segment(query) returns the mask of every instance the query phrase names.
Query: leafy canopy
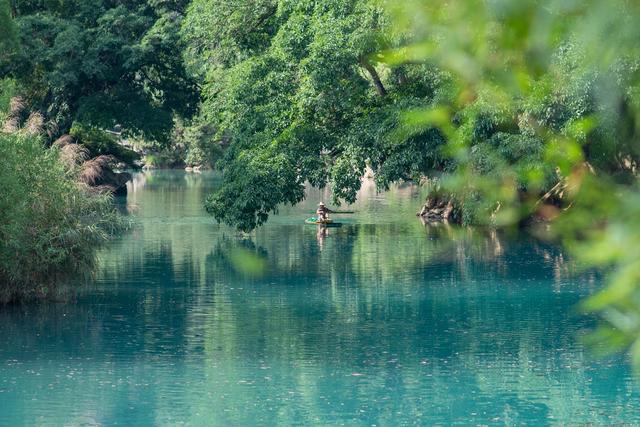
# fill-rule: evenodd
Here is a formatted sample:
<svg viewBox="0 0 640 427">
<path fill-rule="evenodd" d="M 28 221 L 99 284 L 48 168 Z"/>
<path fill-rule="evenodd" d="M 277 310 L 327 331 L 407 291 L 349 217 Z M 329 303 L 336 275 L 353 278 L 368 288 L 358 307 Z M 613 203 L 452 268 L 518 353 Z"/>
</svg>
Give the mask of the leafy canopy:
<svg viewBox="0 0 640 427">
<path fill-rule="evenodd" d="M 412 105 L 428 103 L 435 97 L 438 83 L 446 78 L 428 65 L 394 67 L 382 66 L 376 53 L 393 46 L 397 41 L 391 34 L 388 17 L 377 3 L 365 0 L 281 1 L 227 1 L 195 0 L 189 7 L 182 31 L 189 43 L 186 60 L 203 78 L 203 99 L 199 119 L 217 129 L 217 138 L 231 141 L 220 164 L 225 171 L 223 188 L 207 200 L 206 208 L 219 220 L 247 231 L 262 224 L 280 203 L 298 203 L 304 196 L 303 187 L 306 180 L 319 187 L 331 182 L 337 199 L 353 201 L 367 164 L 379 171 L 378 180 L 382 187 L 397 179 L 423 174 L 443 164 L 436 149 L 443 141 L 440 132 L 428 131 L 406 136 L 402 149 L 386 136 L 398 123 L 399 113 Z"/>
<path fill-rule="evenodd" d="M 190 115 L 196 108 L 198 98 L 196 82 L 186 73 L 179 53 L 182 45 L 179 34 L 185 2 L 152 0 L 144 1 L 118 2 L 103 0 L 89 2 L 80 0 L 50 1 L 15 0 L 14 20 L 19 46 L 14 52 L 0 57 L 0 74 L 13 77 L 21 82 L 32 110 L 40 111 L 60 128 L 60 132 L 67 132 L 73 121 L 104 127 L 120 124 L 133 133 L 141 134 L 152 139 L 165 140 L 171 128 L 173 114 Z"/>
</svg>

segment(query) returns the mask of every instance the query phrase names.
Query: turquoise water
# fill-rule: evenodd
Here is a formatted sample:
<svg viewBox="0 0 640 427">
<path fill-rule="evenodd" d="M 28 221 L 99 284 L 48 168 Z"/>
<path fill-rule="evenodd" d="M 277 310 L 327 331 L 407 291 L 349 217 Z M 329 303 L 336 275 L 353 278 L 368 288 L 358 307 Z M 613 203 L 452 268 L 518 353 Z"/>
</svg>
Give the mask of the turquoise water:
<svg viewBox="0 0 640 427">
<path fill-rule="evenodd" d="M 420 191 L 408 186 L 377 195 L 370 182 L 362 189 L 355 215 L 343 217 L 343 227 L 322 232 L 302 222 L 327 195 L 310 189 L 308 202 L 284 209 L 257 232 L 245 237 L 215 223 L 202 211 L 202 199 L 220 183 L 216 175 L 155 172 L 135 175 L 124 210 L 136 216 L 136 229 L 102 249 L 96 278 L 70 303 L 50 303 L 0 308 L 0 425 L 451 425 L 640 424 L 640 391 L 624 359 L 593 360 L 576 338 L 594 322 L 575 313 L 574 304 L 601 285 L 597 274 L 576 274 L 564 253 L 555 247 L 526 239 L 492 235 L 474 238 L 470 232 L 441 227 L 425 227 L 413 216 L 420 203 Z"/>
</svg>

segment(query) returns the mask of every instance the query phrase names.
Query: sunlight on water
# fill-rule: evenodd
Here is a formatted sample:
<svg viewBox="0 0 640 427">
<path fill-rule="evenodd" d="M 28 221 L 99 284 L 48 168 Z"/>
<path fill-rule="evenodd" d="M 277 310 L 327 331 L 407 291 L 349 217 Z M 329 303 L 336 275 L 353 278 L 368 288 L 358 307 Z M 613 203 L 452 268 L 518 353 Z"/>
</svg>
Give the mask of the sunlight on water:
<svg viewBox="0 0 640 427">
<path fill-rule="evenodd" d="M 3 308 L 0 312 L 0 425 L 18 425 L 451 425 L 640 424 L 640 392 L 624 359 L 593 360 L 577 339 L 593 322 L 574 313 L 575 302 L 600 286 L 597 274 L 577 274 L 565 255 L 555 247 L 525 238 L 509 238 L 495 234 L 472 238 L 471 232 L 444 227 L 424 227 L 415 216 L 422 196 L 420 190 L 406 185 L 381 195 L 366 181 L 353 215 L 335 216 L 345 225 L 324 231 L 303 222 L 328 195 L 312 189 L 302 205 L 285 208 L 265 226 L 246 237 L 214 222 L 202 210 L 202 200 L 220 183 L 217 175 L 161 171 L 135 175 L 124 210 L 137 216 L 136 228 L 101 251 L 98 274 L 72 304 L 51 303 Z"/>
</svg>

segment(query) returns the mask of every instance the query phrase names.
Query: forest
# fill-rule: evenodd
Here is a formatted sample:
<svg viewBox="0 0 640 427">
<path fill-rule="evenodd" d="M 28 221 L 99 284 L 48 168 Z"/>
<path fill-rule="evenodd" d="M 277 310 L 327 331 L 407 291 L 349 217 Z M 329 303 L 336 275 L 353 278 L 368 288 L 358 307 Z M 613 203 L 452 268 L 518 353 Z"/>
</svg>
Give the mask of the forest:
<svg viewBox="0 0 640 427">
<path fill-rule="evenodd" d="M 248 233 L 262 225 L 283 206 L 303 202 L 306 185 L 331 188 L 334 203 L 354 203 L 364 175 L 370 173 L 381 191 L 398 182 L 411 182 L 430 188 L 419 215 L 428 219 L 487 229 L 525 229 L 539 238 L 561 243 L 587 267 L 607 270 L 607 287 L 582 303 L 581 310 L 600 312 L 604 320 L 596 338 L 610 341 L 612 350 L 627 348 L 640 366 L 640 258 L 634 253 L 640 240 L 640 203 L 637 170 L 640 159 L 640 4 L 622 0 L 495 0 L 441 1 L 337 0 L 0 0 L 0 158 L 4 161 L 0 173 L 0 299 L 8 301 L 52 294 L 57 282 L 92 265 L 95 247 L 129 226 L 110 201 L 130 176 L 125 170 L 142 166 L 214 168 L 223 174 L 222 186 L 206 198 L 205 207 L 215 220 Z"/>
</svg>

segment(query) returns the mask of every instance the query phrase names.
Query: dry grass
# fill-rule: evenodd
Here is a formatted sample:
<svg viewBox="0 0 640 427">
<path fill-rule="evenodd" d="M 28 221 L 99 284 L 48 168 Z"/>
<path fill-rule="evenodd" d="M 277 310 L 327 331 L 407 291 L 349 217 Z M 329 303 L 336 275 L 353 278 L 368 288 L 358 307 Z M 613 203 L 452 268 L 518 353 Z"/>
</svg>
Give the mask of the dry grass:
<svg viewBox="0 0 640 427">
<path fill-rule="evenodd" d="M 18 131 L 19 129 L 19 118 L 17 117 L 11 117 L 11 116 L 4 122 L 2 130 L 5 133 L 14 133 Z"/>
<path fill-rule="evenodd" d="M 56 139 L 58 140 L 54 141 L 53 145 L 61 148 L 65 146 L 70 144 L 74 144 L 74 138 L 70 135 L 66 134 Z"/>
<path fill-rule="evenodd" d="M 108 185 L 100 185 L 96 186 L 87 186 L 86 188 L 86 192 L 91 195 L 109 196 L 112 195 L 114 190 L 112 186 Z"/>
<path fill-rule="evenodd" d="M 112 165 L 116 160 L 111 156 L 105 155 L 101 155 L 85 162 L 82 166 L 82 170 L 78 179 L 83 183 L 89 186 L 100 186 L 107 182 L 112 182 L 115 175 L 112 169 Z"/>
<path fill-rule="evenodd" d="M 88 160 L 90 156 L 88 150 L 84 146 L 77 144 L 66 144 L 61 147 L 59 160 L 69 169 L 79 165 Z"/>
<path fill-rule="evenodd" d="M 49 120 L 44 126 L 44 130 L 50 139 L 59 132 L 59 128 L 58 124 L 54 121 L 53 120 Z"/>
<path fill-rule="evenodd" d="M 9 106 L 9 113 L 8 111 L 9 116 L 14 117 L 18 117 L 25 108 L 26 107 L 26 103 L 24 99 L 20 96 L 16 96 L 16 97 L 11 98 Z"/>
<path fill-rule="evenodd" d="M 43 133 L 44 129 L 44 118 L 41 113 L 37 112 L 32 112 L 29 116 L 23 129 L 27 135 L 35 136 Z"/>
<path fill-rule="evenodd" d="M 45 117 L 39 112 L 31 112 L 25 121 L 24 118 L 27 112 L 27 103 L 21 96 L 11 98 L 6 118 L 2 126 L 2 131 L 6 133 L 12 133 L 21 132 L 30 136 L 41 135 L 45 134 L 50 138 L 57 134 L 59 130 L 58 126 L 55 121 L 51 120 L 45 122 Z"/>
</svg>

